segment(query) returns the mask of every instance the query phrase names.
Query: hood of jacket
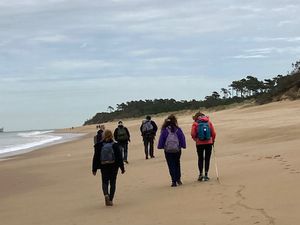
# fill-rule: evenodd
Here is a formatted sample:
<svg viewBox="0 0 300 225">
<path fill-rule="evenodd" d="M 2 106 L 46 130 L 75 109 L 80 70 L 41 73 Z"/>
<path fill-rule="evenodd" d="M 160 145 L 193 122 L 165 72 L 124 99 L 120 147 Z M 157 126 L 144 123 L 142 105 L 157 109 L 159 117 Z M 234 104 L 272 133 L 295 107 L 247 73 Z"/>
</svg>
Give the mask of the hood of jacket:
<svg viewBox="0 0 300 225">
<path fill-rule="evenodd" d="M 209 121 L 209 117 L 207 116 L 201 116 L 197 118 L 197 121 L 208 122 Z"/>
</svg>

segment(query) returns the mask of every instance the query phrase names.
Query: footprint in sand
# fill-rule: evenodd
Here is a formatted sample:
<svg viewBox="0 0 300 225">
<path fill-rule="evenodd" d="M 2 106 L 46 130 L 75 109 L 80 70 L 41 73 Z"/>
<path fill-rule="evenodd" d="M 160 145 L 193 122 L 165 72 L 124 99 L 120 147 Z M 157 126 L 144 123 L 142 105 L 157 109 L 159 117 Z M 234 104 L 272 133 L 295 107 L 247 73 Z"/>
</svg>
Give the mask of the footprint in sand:
<svg viewBox="0 0 300 225">
<path fill-rule="evenodd" d="M 234 221 L 240 219 L 240 217 L 236 216 L 238 217 L 235 217 L 231 218 L 231 221 Z"/>
<path fill-rule="evenodd" d="M 232 214 L 235 212 L 223 212 L 223 214 L 229 214 L 227 215 Z"/>
<path fill-rule="evenodd" d="M 293 174 L 300 173 L 298 170 L 296 173 L 296 170 L 290 167 L 292 167 L 291 163 L 290 165 L 288 160 L 286 160 L 279 155 L 277 155 L 273 157 L 273 158 L 278 160 L 283 167 L 284 170 L 288 170 L 290 174 Z"/>
</svg>

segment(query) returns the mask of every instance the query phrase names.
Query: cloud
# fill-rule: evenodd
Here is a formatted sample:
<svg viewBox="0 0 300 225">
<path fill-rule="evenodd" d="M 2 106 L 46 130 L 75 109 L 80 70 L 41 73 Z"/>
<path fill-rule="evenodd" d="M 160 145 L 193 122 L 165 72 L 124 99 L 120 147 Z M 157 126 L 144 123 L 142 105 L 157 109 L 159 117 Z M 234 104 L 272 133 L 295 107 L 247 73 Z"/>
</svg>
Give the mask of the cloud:
<svg viewBox="0 0 300 225">
<path fill-rule="evenodd" d="M 80 47 L 81 48 L 86 48 L 88 45 L 89 44 L 85 42 L 81 44 Z"/>
<path fill-rule="evenodd" d="M 157 50 L 153 49 L 141 49 L 137 50 L 133 50 L 128 53 L 130 56 L 138 57 L 150 55 L 151 54 L 157 52 Z"/>
<path fill-rule="evenodd" d="M 285 20 L 278 22 L 278 25 L 277 23 L 278 27 L 283 27 L 287 25 L 291 25 L 295 22 L 294 21 L 288 20 Z"/>
<path fill-rule="evenodd" d="M 262 55 L 256 54 L 258 55 L 240 55 L 234 56 L 231 58 L 238 59 L 254 59 L 263 58 L 267 58 L 267 56 L 266 55 Z"/>
<path fill-rule="evenodd" d="M 70 41 L 71 39 L 64 35 L 57 34 L 55 35 L 39 36 L 31 38 L 31 41 L 34 41 L 46 43 L 56 43 Z"/>
<path fill-rule="evenodd" d="M 284 13 L 288 12 L 289 13 L 294 11 L 298 11 L 297 10 L 299 7 L 299 5 L 293 4 L 287 4 L 289 5 L 285 5 L 281 7 L 275 7 L 271 8 L 271 11 L 278 13 Z"/>
<path fill-rule="evenodd" d="M 272 47 L 270 48 L 258 48 L 245 50 L 245 52 L 247 52 L 253 54 L 269 54 L 275 49 Z"/>
<path fill-rule="evenodd" d="M 254 41 L 261 42 L 268 42 L 273 41 L 273 42 L 277 41 L 292 42 L 299 42 L 300 40 L 300 36 L 296 36 L 298 37 L 260 37 L 254 38 Z"/>
<path fill-rule="evenodd" d="M 244 54 L 234 56 L 231 58 L 238 59 L 247 59 L 264 58 L 268 58 L 272 56 L 274 57 L 275 56 L 281 54 L 299 54 L 300 52 L 300 47 L 270 47 L 266 48 L 260 48 L 250 49 L 244 50 Z"/>
<path fill-rule="evenodd" d="M 254 12 L 254 13 L 258 12 L 262 12 L 263 10 L 264 9 L 260 8 L 249 5 L 237 6 L 239 5 L 232 5 L 228 7 L 226 7 L 222 10 L 227 11 L 240 11 L 238 12 L 243 11 Z"/>
<path fill-rule="evenodd" d="M 49 67 L 56 70 L 71 70 L 84 69 L 88 70 L 93 69 L 99 69 L 106 68 L 114 66 L 114 64 L 110 62 L 103 60 L 96 60 L 92 59 L 94 60 L 66 60 L 56 61 L 49 64 Z"/>
<path fill-rule="evenodd" d="M 176 57 L 159 57 L 155 58 L 150 58 L 143 60 L 147 63 L 153 64 L 168 63 L 175 63 L 179 62 L 179 59 Z"/>
</svg>

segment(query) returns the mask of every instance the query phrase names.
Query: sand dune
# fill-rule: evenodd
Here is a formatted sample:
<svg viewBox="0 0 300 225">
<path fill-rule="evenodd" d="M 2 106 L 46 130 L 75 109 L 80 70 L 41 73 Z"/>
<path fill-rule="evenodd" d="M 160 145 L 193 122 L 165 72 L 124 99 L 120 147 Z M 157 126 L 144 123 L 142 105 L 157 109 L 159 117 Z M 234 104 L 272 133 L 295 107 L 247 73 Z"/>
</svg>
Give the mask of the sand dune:
<svg viewBox="0 0 300 225">
<path fill-rule="evenodd" d="M 169 175 L 162 151 L 156 149 L 156 159 L 144 160 L 143 147 L 139 131 L 140 120 L 125 120 L 124 124 L 131 130 L 132 140 L 129 146 L 129 164 L 124 175 L 118 174 L 117 188 L 114 207 L 105 208 L 100 186 L 100 176 L 94 177 L 91 173 L 92 144 L 96 126 L 77 127 L 74 132 L 86 132 L 90 134 L 79 140 L 49 147 L 15 157 L 14 159 L 0 162 L 0 220 L 3 225 L 31 224 L 82 225 L 106 224 L 119 225 L 125 224 L 136 225 L 172 224 L 203 225 L 246 225 L 250 224 L 295 225 L 299 224 L 300 198 L 299 194 L 300 174 L 300 101 L 284 101 L 261 106 L 234 108 L 209 114 L 216 127 L 217 139 L 215 147 L 221 183 L 217 183 L 213 160 L 210 171 L 211 181 L 203 183 L 197 182 L 197 159 L 194 143 L 189 136 L 192 120 L 190 115 L 184 114 L 178 115 L 178 120 L 186 135 L 188 148 L 182 154 L 182 174 L 183 186 L 171 188 Z M 164 117 L 154 117 L 154 119 L 160 126 Z M 106 128 L 115 129 L 116 123 L 107 123 Z"/>
</svg>

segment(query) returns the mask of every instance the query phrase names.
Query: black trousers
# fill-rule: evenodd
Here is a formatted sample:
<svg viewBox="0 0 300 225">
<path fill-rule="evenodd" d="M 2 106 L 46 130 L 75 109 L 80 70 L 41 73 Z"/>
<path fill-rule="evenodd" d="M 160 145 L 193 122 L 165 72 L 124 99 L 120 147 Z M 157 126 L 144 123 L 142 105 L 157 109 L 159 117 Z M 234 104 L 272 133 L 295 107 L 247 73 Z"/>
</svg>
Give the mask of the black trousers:
<svg viewBox="0 0 300 225">
<path fill-rule="evenodd" d="M 120 142 L 119 144 L 121 152 L 122 152 L 122 156 L 124 161 L 127 161 L 128 159 L 128 143 L 124 143 Z"/>
<path fill-rule="evenodd" d="M 102 181 L 102 186 L 103 194 L 105 195 L 109 195 L 109 197 L 111 201 L 113 200 L 116 188 L 116 182 L 118 170 L 118 167 L 114 164 L 105 164 L 107 165 L 102 165 L 101 169 Z"/>
<path fill-rule="evenodd" d="M 210 165 L 210 161 L 212 149 L 212 144 L 207 144 L 203 145 L 197 145 L 198 162 L 198 167 L 200 175 L 201 174 L 203 174 L 203 165 L 205 161 L 205 173 L 208 173 Z"/>
<path fill-rule="evenodd" d="M 168 167 L 172 182 L 174 183 L 180 180 L 181 180 L 181 170 L 180 163 L 181 151 L 180 151 L 176 153 L 171 153 L 165 152 L 165 156 L 167 163 Z"/>
<path fill-rule="evenodd" d="M 154 137 L 143 137 L 144 147 L 145 155 L 147 158 L 150 154 L 150 157 L 154 157 Z"/>
</svg>

